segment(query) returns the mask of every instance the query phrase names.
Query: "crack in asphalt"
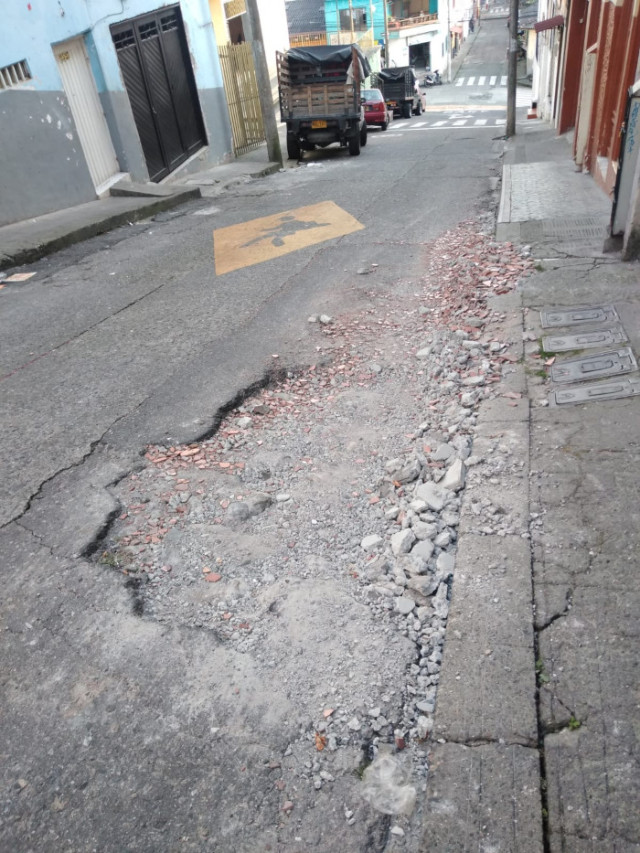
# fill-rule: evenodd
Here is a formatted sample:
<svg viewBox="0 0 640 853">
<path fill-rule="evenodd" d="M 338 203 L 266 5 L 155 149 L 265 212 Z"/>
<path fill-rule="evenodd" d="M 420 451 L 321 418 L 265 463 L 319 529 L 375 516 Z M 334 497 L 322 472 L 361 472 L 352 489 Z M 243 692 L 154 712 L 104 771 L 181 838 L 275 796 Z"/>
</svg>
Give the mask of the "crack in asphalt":
<svg viewBox="0 0 640 853">
<path fill-rule="evenodd" d="M 563 610 L 548 618 L 545 622 L 535 626 L 535 629 L 538 634 L 550 627 L 553 624 L 560 619 L 565 618 L 568 614 L 572 606 L 573 600 L 573 590 L 569 589 L 566 594 L 565 601 L 565 606 Z"/>
<path fill-rule="evenodd" d="M 524 749 L 538 749 L 538 745 L 535 740 L 526 737 L 521 740 L 507 740 L 503 738 L 489 737 L 483 737 L 480 736 L 471 738 L 458 740 L 454 738 L 446 738 L 444 743 L 450 743 L 471 748 L 476 748 L 484 746 L 495 745 L 507 747 L 520 747 Z"/>
<path fill-rule="evenodd" d="M 150 296 L 158 292 L 168 283 L 164 282 L 151 289 L 114 312 L 92 324 L 75 336 L 71 337 L 47 351 L 38 355 L 32 359 L 17 367 L 8 373 L 0 376 L 0 382 L 5 380 L 11 377 L 41 360 L 64 348 L 70 344 L 82 339 L 86 335 L 144 300 Z"/>
<path fill-rule="evenodd" d="M 44 488 L 62 474 L 82 466 L 93 454 L 98 447 L 104 443 L 104 438 L 113 427 L 122 420 L 129 416 L 144 404 L 150 397 L 146 397 L 142 400 L 131 410 L 117 417 L 103 432 L 98 438 L 90 442 L 88 450 L 83 454 L 81 458 L 56 471 L 40 483 L 36 490 L 26 499 L 22 509 L 15 515 L 0 525 L 0 531 L 14 522 L 19 522 L 30 510 L 34 501 L 41 497 Z M 104 486 L 104 488 L 114 485 L 130 473 L 130 470 L 115 478 Z M 20 524 L 25 529 L 30 529 L 26 525 Z"/>
</svg>

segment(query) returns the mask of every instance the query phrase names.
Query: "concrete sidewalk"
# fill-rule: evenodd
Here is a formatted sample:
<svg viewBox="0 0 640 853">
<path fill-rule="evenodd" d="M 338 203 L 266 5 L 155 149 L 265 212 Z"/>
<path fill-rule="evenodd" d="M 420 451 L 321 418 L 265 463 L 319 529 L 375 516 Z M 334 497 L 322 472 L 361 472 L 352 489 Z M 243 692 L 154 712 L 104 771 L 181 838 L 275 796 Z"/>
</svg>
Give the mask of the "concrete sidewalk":
<svg viewBox="0 0 640 853">
<path fill-rule="evenodd" d="M 522 282 L 516 294 L 497 298 L 491 306 L 505 317 L 495 330 L 496 337 L 509 340 L 516 360 L 507 378 L 509 397 L 486 404 L 482 411 L 473 451 L 489 464 L 497 445 L 511 462 L 487 481 L 470 484 L 465 495 L 466 518 L 472 503 L 480 500 L 504 507 L 517 522 L 503 538 L 465 523 L 458 556 L 437 706 L 423 847 L 425 851 L 573 852 L 640 851 L 639 650 L 640 564 L 639 451 L 640 377 L 633 357 L 640 353 L 640 268 L 602 251 L 611 204 L 589 176 L 576 171 L 568 143 L 539 121 L 523 123 L 506 150 L 497 238 L 530 243 L 540 271 Z M 608 353 L 576 365 L 576 357 Z"/>
<path fill-rule="evenodd" d="M 70 208 L 63 209 L 38 217 L 0 227 L 0 271 L 30 263 L 66 247 L 127 224 L 147 218 L 203 196 L 215 196 L 236 183 L 268 175 L 279 169 L 280 164 L 269 162 L 265 144 L 259 148 L 228 163 L 195 173 L 179 170 L 161 184 L 131 185 L 132 194 L 123 195 L 128 184 L 118 184 L 111 196 Z"/>
</svg>

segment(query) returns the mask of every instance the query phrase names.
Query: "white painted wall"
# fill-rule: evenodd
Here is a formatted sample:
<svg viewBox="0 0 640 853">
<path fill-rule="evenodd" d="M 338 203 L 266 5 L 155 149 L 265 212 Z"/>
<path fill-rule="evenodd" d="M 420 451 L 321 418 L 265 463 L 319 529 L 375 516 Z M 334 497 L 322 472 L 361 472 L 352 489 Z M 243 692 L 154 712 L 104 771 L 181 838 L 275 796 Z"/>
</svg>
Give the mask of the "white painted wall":
<svg viewBox="0 0 640 853">
<path fill-rule="evenodd" d="M 264 48 L 271 81 L 274 101 L 278 98 L 276 61 L 276 51 L 286 51 L 289 47 L 289 36 L 285 5 L 285 0 L 258 0 L 258 7 L 263 37 Z"/>
</svg>

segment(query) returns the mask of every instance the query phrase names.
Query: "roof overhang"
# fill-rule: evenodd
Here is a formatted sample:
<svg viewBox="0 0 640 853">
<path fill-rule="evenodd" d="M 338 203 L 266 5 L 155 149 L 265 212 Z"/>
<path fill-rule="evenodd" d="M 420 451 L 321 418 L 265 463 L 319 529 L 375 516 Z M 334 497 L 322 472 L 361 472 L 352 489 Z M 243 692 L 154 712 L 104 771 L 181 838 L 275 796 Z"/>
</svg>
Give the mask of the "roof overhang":
<svg viewBox="0 0 640 853">
<path fill-rule="evenodd" d="M 563 15 L 556 15 L 556 16 L 540 21 L 534 24 L 534 28 L 537 33 L 542 31 L 564 26 L 565 20 Z"/>
</svg>

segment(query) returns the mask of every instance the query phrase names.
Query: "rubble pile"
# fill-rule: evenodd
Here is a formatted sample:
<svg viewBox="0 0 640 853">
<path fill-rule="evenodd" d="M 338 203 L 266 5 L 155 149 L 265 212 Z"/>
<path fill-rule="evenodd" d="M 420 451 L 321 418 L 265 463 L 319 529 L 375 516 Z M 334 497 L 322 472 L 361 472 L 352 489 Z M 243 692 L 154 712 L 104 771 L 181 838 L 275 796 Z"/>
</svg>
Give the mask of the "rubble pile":
<svg viewBox="0 0 640 853">
<path fill-rule="evenodd" d="M 310 791 L 322 791 L 349 770 L 335 757 L 342 747 L 374 749 L 385 742 L 398 751 L 428 738 L 432 729 L 466 478 L 487 476 L 515 464 L 505 443 L 495 440 L 487 461 L 472 452 L 479 403 L 500 392 L 500 380 L 516 358 L 500 335 L 501 315 L 488 308 L 487 296 L 508 292 L 532 267 L 532 260 L 509 245 L 496 244 L 472 223 L 464 223 L 429 246 L 420 291 L 413 282 L 393 293 L 371 292 L 376 307 L 360 315 L 335 320 L 322 313 L 314 316 L 325 362 L 303 369 L 250 397 L 226 416 L 213 437 L 187 447 L 153 446 L 146 451 L 147 466 L 113 488 L 123 508 L 106 541 L 102 559 L 126 576 L 144 618 L 210 631 L 215 640 L 248 657 L 294 698 L 297 711 L 295 730 L 279 769 L 283 802 L 294 804 L 303 780 Z M 514 523 L 505 508 L 471 502 L 468 512 L 478 532 L 508 532 Z M 426 756 L 416 756 L 416 772 L 426 774 Z M 346 822 L 354 822 L 353 804 L 344 803 Z"/>
</svg>

